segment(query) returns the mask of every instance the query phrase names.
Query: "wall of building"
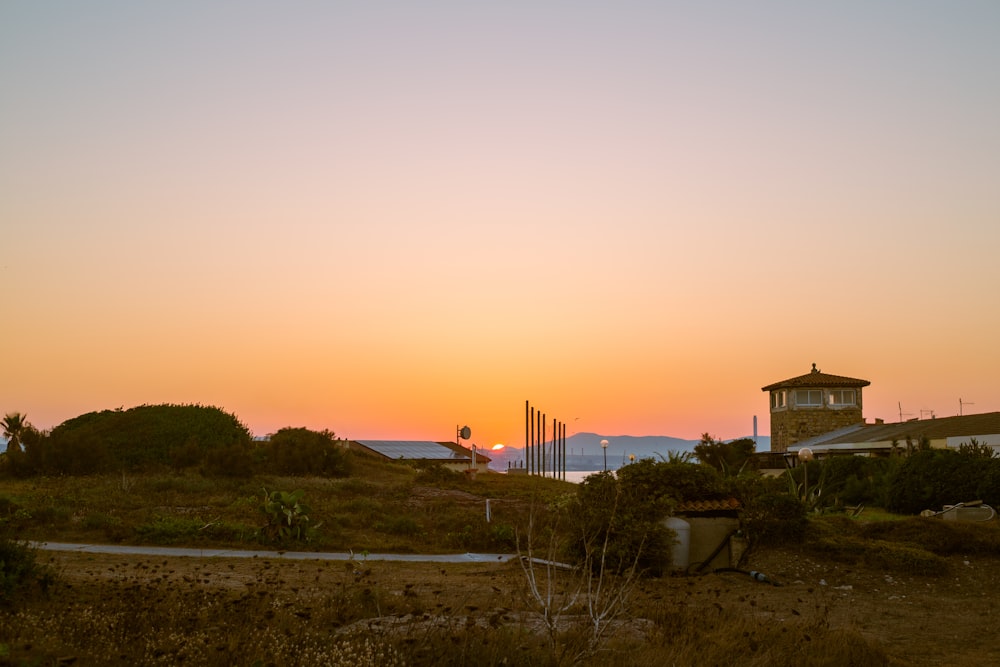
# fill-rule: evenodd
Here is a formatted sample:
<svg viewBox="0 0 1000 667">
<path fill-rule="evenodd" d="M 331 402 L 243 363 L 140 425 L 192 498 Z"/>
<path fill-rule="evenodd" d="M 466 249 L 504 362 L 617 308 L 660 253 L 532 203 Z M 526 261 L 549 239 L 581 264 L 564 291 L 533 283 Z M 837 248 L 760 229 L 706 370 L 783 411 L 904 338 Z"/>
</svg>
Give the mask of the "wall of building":
<svg viewBox="0 0 1000 667">
<path fill-rule="evenodd" d="M 973 438 L 978 444 L 991 446 L 995 449 L 1000 449 L 1000 434 L 984 434 L 976 436 L 957 436 L 947 438 L 947 446 L 951 448 L 958 449 L 963 444 L 969 444 Z"/>
<path fill-rule="evenodd" d="M 466 461 L 464 462 L 448 462 L 442 463 L 443 467 L 444 467 L 455 472 L 466 472 L 471 470 L 470 461 Z M 477 473 L 486 473 L 489 471 L 488 462 L 482 461 L 477 461 L 476 470 Z"/>
<path fill-rule="evenodd" d="M 827 407 L 807 408 L 791 407 L 781 410 L 771 412 L 771 452 L 786 452 L 788 447 L 800 441 L 862 422 L 863 418 L 862 408 L 858 405 L 850 408 L 831 408 Z"/>
</svg>

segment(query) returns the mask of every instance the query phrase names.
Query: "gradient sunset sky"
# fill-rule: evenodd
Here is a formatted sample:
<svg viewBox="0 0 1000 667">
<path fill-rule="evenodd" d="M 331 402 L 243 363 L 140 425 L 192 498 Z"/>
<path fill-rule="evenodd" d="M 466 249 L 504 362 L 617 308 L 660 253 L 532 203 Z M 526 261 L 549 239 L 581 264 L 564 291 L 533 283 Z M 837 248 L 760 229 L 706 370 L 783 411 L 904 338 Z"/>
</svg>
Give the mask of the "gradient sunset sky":
<svg viewBox="0 0 1000 667">
<path fill-rule="evenodd" d="M 813 361 L 826 373 L 867 379 L 865 416 L 887 420 L 947 415 L 1000 410 L 1000 2 L 903 0 L 827 2 L 53 2 L 0 3 L 0 278 L 4 300 L 0 412 L 21 411 L 40 429 L 92 410 L 171 402 L 215 405 L 234 413 L 259 435 L 287 426 L 326 428 L 349 438 L 447 440 L 468 423 L 475 443 L 523 445 L 525 400 L 577 433 L 731 437 L 769 431 L 765 385 L 809 372 Z"/>
</svg>

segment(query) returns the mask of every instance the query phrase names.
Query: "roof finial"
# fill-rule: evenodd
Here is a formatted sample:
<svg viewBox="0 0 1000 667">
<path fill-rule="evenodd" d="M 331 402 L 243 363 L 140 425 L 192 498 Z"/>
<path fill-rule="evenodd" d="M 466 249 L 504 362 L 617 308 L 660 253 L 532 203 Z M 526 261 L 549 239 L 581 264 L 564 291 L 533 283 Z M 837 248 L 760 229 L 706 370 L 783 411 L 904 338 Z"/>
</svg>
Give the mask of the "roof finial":
<svg viewBox="0 0 1000 667">
<path fill-rule="evenodd" d="M 816 374 L 814 373 L 819 373 L 820 371 L 817 367 L 815 362 L 812 363 L 812 368 L 811 373 Z"/>
</svg>

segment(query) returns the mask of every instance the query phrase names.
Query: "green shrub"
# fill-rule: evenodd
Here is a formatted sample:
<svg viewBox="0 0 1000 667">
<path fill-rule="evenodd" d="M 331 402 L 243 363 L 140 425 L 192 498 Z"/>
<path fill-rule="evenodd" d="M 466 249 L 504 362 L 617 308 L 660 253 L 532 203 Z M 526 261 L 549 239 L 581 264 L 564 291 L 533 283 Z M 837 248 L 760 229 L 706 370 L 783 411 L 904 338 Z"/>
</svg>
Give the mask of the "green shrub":
<svg viewBox="0 0 1000 667">
<path fill-rule="evenodd" d="M 383 521 L 388 513 L 379 499 L 365 496 L 360 496 L 352 499 L 346 502 L 342 505 L 342 509 L 352 517 L 351 521 L 352 525 L 359 526 L 371 526 Z"/>
<path fill-rule="evenodd" d="M 466 476 L 462 473 L 454 471 L 439 463 L 428 461 L 421 461 L 413 463 L 418 471 L 418 473 L 414 481 L 416 485 L 429 486 L 435 486 L 441 488 L 460 488 L 466 480 Z"/>
<path fill-rule="evenodd" d="M 254 475 L 254 463 L 250 448 L 247 443 L 238 442 L 211 450 L 205 454 L 202 470 L 204 474 L 212 476 L 248 479 Z"/>
<path fill-rule="evenodd" d="M 904 459 L 895 471 L 888 485 L 886 508 L 894 512 L 905 514 L 916 514 L 926 509 L 938 509 L 947 504 L 954 504 L 975 499 L 982 473 L 988 467 L 980 460 L 945 448 L 918 451 Z"/>
<path fill-rule="evenodd" d="M 289 492 L 275 491 L 269 492 L 265 489 L 260 510 L 266 517 L 267 523 L 260 531 L 264 539 L 271 542 L 281 543 L 290 540 L 307 540 L 310 535 L 310 515 L 311 510 L 303 501 L 304 492 L 300 490 Z"/>
<path fill-rule="evenodd" d="M 86 515 L 81 522 L 81 526 L 88 531 L 99 531 L 103 533 L 107 539 L 113 542 L 120 542 L 127 538 L 132 532 L 119 517 L 114 516 L 101 512 L 93 512 Z"/>
<path fill-rule="evenodd" d="M 143 539 L 158 544 L 168 544 L 189 541 L 198 536 L 200 530 L 205 524 L 203 520 L 166 516 L 158 516 L 151 522 L 139 525 L 135 528 L 135 532 Z"/>
<path fill-rule="evenodd" d="M 377 531 L 395 535 L 413 535 L 418 534 L 422 530 L 420 525 L 410 517 L 406 516 L 395 516 L 374 524 Z"/>
<path fill-rule="evenodd" d="M 645 459 L 620 469 L 616 475 L 606 472 L 591 475 L 578 485 L 574 501 L 563 508 L 566 522 L 573 528 L 574 536 L 571 542 L 569 556 L 581 563 L 588 562 L 615 572 L 623 572 L 635 566 L 650 574 L 661 574 L 669 566 L 671 550 L 675 537 L 663 523 L 679 502 L 727 498 L 732 494 L 733 478 L 725 478 L 710 465 Z"/>
<path fill-rule="evenodd" d="M 773 545 L 789 542 L 796 543 L 803 539 L 807 524 L 805 505 L 796 497 L 787 493 L 777 493 L 769 491 L 753 496 L 748 495 L 743 498 L 742 523 L 748 539 L 752 545 Z"/>
<path fill-rule="evenodd" d="M 957 554 L 980 554 L 1000 556 L 1000 530 L 994 522 L 987 523 L 952 521 L 936 518 L 913 517 L 905 520 L 869 523 L 861 527 L 863 535 L 870 538 L 908 543 L 942 556 Z"/>
<path fill-rule="evenodd" d="M 842 531 L 830 531 L 822 534 L 809 542 L 808 547 L 824 558 L 852 564 L 859 564 L 888 571 L 919 575 L 942 575 L 948 570 L 947 561 L 932 552 L 910 543 L 868 538 Z"/>
<path fill-rule="evenodd" d="M 513 526 L 506 524 L 492 524 L 491 532 L 494 543 L 500 546 L 505 550 L 516 548 L 517 541 L 516 536 L 516 532 Z"/>
<path fill-rule="evenodd" d="M 640 469 L 637 475 L 616 478 L 612 473 L 604 472 L 589 476 L 578 486 L 576 495 L 570 503 L 561 507 L 565 522 L 571 529 L 574 536 L 570 544 L 570 556 L 580 563 L 590 563 L 593 568 L 602 568 L 614 573 L 621 573 L 635 567 L 654 575 L 662 574 L 669 565 L 671 549 L 674 539 L 672 532 L 663 525 L 663 520 L 669 516 L 674 505 L 670 489 L 658 489 L 655 493 L 650 486 L 656 473 L 648 474 L 651 466 L 670 466 L 681 465 L 693 469 L 707 467 L 690 464 L 673 464 L 645 461 L 627 467 Z"/>
<path fill-rule="evenodd" d="M 995 508 L 1000 508 L 1000 458 L 993 457 L 987 460 L 980 460 L 981 466 L 977 481 L 975 497 L 982 500 L 987 504 Z"/>
<path fill-rule="evenodd" d="M 948 571 L 948 563 L 944 558 L 919 547 L 907 544 L 875 540 L 869 544 L 863 559 L 866 565 L 876 568 L 909 574 L 922 575 L 942 575 Z"/>
<path fill-rule="evenodd" d="M 54 575 L 49 568 L 38 563 L 35 549 L 25 542 L 0 536 L 0 606 L 10 606 L 17 602 L 18 597 L 34 586 L 45 592 L 54 579 Z"/>
<path fill-rule="evenodd" d="M 303 428 L 288 428 L 281 429 L 270 437 L 269 442 L 262 446 L 267 467 L 270 472 L 282 475 L 309 475 L 329 477 L 347 477 L 350 473 L 350 461 L 345 450 L 336 443 L 334 433 L 325 430 L 318 432 Z"/>
<path fill-rule="evenodd" d="M 2 530 L 9 526 L 17 513 L 22 508 L 15 501 L 5 496 L 0 496 L 0 534 Z"/>
<path fill-rule="evenodd" d="M 514 529 L 510 526 L 488 523 L 482 518 L 476 517 L 463 525 L 460 530 L 453 530 L 445 533 L 445 542 L 447 546 L 468 551 L 491 552 L 502 552 L 514 550 L 518 547 Z"/>
<path fill-rule="evenodd" d="M 711 466 L 691 463 L 672 463 L 645 459 L 620 469 L 617 475 L 629 495 L 642 499 L 647 506 L 671 504 L 686 501 L 722 499 L 728 494 L 725 482 L 719 472 Z"/>
<path fill-rule="evenodd" d="M 209 492 L 217 487 L 216 482 L 196 474 L 183 474 L 181 475 L 167 476 L 155 478 L 149 483 L 149 487 L 159 496 L 169 493 L 185 495 L 203 494 Z"/>
<path fill-rule="evenodd" d="M 821 462 L 822 498 L 823 506 L 835 506 L 869 504 L 878 504 L 881 496 L 886 474 L 890 464 L 890 459 L 845 455 L 831 457 Z"/>
<path fill-rule="evenodd" d="M 231 456 L 234 451 L 247 449 L 250 442 L 250 431 L 232 415 L 217 408 L 194 405 L 158 405 L 88 413 L 61 423 L 46 436 L 41 436 L 34 442 L 25 442 L 24 467 L 32 474 L 67 474 L 78 475 L 161 466 L 186 467 L 204 460 L 209 453 L 226 450 L 225 461 L 215 461 L 218 472 L 244 470 L 245 466 Z"/>
<path fill-rule="evenodd" d="M 50 504 L 35 508 L 32 514 L 32 520 L 35 524 L 51 527 L 61 525 L 67 523 L 70 519 L 72 515 L 72 509 L 64 505 L 56 505 Z"/>
</svg>

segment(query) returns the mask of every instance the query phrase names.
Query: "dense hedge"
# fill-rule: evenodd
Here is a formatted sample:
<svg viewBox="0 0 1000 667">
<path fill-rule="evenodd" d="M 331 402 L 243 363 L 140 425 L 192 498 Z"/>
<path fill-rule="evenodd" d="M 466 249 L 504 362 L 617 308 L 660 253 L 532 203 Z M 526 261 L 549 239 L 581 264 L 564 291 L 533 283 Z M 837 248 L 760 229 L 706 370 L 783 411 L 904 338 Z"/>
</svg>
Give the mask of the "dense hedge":
<svg viewBox="0 0 1000 667">
<path fill-rule="evenodd" d="M 1000 459 L 983 457 L 980 453 L 969 453 L 947 449 L 934 449 L 916 452 L 901 461 L 889 480 L 886 496 L 886 508 L 892 511 L 907 514 L 916 514 L 926 509 L 940 510 L 944 505 L 977 500 L 981 500 L 994 507 L 1000 506 Z"/>
<path fill-rule="evenodd" d="M 345 451 L 335 443 L 334 434 L 328 431 L 317 432 L 304 428 L 285 427 L 276 432 L 263 447 L 265 465 L 269 472 L 287 475 L 313 475 L 329 477 L 345 477 L 350 473 L 349 460 Z"/>
<path fill-rule="evenodd" d="M 207 463 L 224 471 L 248 470 L 251 436 L 249 430 L 234 416 L 218 408 L 195 405 L 156 405 L 88 413 L 62 423 L 46 436 L 24 442 L 24 453 L 10 462 L 13 474 L 87 474 L 123 469 L 136 469 L 151 466 L 167 466 L 178 468 Z"/>
<path fill-rule="evenodd" d="M 847 454 L 834 456 L 824 460 L 812 462 L 809 467 L 811 479 L 820 484 L 822 489 L 821 504 L 825 506 L 838 506 L 867 504 L 884 505 L 887 477 L 899 460 L 856 456 Z"/>
</svg>

